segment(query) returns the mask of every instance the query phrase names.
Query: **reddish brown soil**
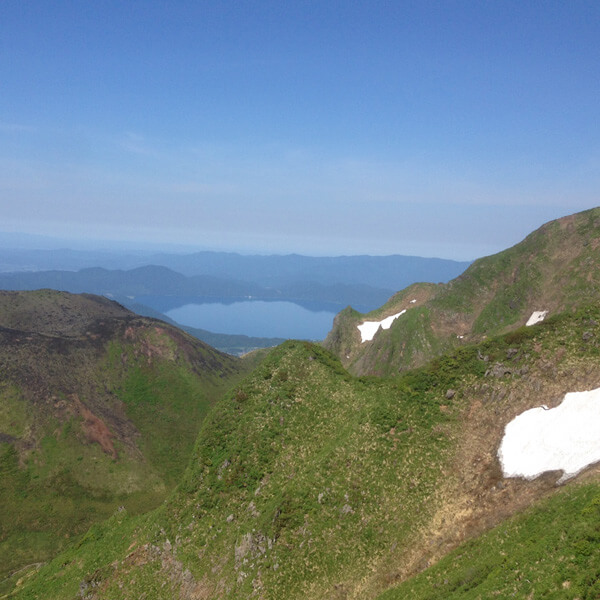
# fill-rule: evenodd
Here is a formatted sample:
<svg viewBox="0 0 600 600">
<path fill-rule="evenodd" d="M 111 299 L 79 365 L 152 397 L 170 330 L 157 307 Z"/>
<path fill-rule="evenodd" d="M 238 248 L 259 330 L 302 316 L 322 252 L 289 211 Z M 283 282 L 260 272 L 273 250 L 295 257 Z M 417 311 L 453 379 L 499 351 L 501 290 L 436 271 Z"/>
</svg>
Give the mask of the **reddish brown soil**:
<svg viewBox="0 0 600 600">
<path fill-rule="evenodd" d="M 73 401 L 76 414 L 83 418 L 83 422 L 82 427 L 88 441 L 92 443 L 98 443 L 104 452 L 108 454 L 115 460 L 118 458 L 118 454 L 113 444 L 112 440 L 115 436 L 109 429 L 102 419 L 97 416 L 82 403 L 77 394 L 72 394 L 71 397 Z"/>
</svg>

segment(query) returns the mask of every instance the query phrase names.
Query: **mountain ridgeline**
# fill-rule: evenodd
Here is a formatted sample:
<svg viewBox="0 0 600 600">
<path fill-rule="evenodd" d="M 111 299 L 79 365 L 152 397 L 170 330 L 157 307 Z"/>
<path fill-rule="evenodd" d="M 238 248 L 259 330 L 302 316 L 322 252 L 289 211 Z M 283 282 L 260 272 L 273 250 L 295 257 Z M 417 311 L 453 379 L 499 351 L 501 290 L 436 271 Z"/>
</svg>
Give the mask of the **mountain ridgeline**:
<svg viewBox="0 0 600 600">
<path fill-rule="evenodd" d="M 129 271 L 150 265 L 164 267 L 186 277 L 206 276 L 225 281 L 252 283 L 263 288 L 278 288 L 296 285 L 300 282 L 311 282 L 326 286 L 333 284 L 357 285 L 389 290 L 400 289 L 415 281 L 447 281 L 462 272 L 470 263 L 443 259 L 396 255 L 384 256 L 360 256 L 314 257 L 298 255 L 243 255 L 232 253 L 206 251 L 189 254 L 151 254 L 135 255 L 111 252 L 76 251 L 56 248 L 51 251 L 2 248 L 0 255 L 0 271 L 5 273 L 14 272 L 28 273 L 39 272 L 76 271 L 101 268 L 105 271 Z"/>
<path fill-rule="evenodd" d="M 322 345 L 291 340 L 267 353 L 243 379 L 239 361 L 218 364 L 230 387 L 200 420 L 199 432 L 185 469 L 177 470 L 177 488 L 156 508 L 146 512 L 125 505 L 69 543 L 56 557 L 31 564 L 22 560 L 0 587 L 13 599 L 169 599 L 359 600 L 503 598 L 597 598 L 600 593 L 600 463 L 587 465 L 562 484 L 562 470 L 548 470 L 530 479 L 507 475 L 498 455 L 506 425 L 521 413 L 543 403 L 547 411 L 559 405 L 567 392 L 600 389 L 600 307 L 597 296 L 600 273 L 600 209 L 549 223 L 510 250 L 475 262 L 464 275 L 446 285 L 416 284 L 395 295 L 385 307 L 366 317 L 374 321 L 406 311 L 364 343 L 357 328 L 366 318 L 349 308 L 340 314 L 327 343 L 343 360 Z M 174 331 L 160 344 L 155 330 L 169 327 L 154 320 L 141 320 L 138 346 L 124 350 L 133 316 L 123 316 L 117 351 L 107 351 L 99 373 L 115 367 L 127 381 L 127 366 L 151 367 L 173 347 Z M 14 408 L 2 449 L 14 500 L 5 514 L 16 514 L 21 477 L 42 473 L 18 445 L 29 429 Z M 76 442 L 98 450 L 116 470 L 126 455 L 127 443 L 115 444 L 116 458 L 86 436 L 86 416 L 73 408 Z M 157 379 L 137 389 L 136 401 L 127 401 L 122 383 L 116 386 L 126 407 L 156 404 L 165 387 Z M 77 337 L 104 349 L 101 325 L 79 327 Z M 175 433 L 166 429 L 165 419 L 152 416 L 153 434 L 171 442 Z M 85 389 L 85 407 L 107 422 L 104 405 L 88 402 L 93 391 Z M 52 421 L 46 443 L 53 447 L 65 432 Z M 531 327 L 523 327 L 533 311 L 548 312 L 547 317 Z M 182 358 L 161 363 L 164 377 Z M 188 384 L 205 370 L 185 370 Z M 43 516 L 31 514 L 30 531 L 39 526 Z M 36 483 L 30 483 L 25 497 L 37 497 Z M 90 470 L 94 462 L 86 455 L 78 462 Z M 106 387 L 105 374 L 90 379 Z M 164 462 L 149 462 L 159 475 Z M 50 371 L 32 379 L 42 382 Z"/>
<path fill-rule="evenodd" d="M 48 288 L 75 293 L 90 293 L 125 299 L 133 297 L 161 296 L 171 309 L 184 303 L 176 299 L 211 301 L 231 301 L 249 299 L 289 301 L 310 307 L 312 303 L 327 303 L 335 311 L 349 303 L 362 307 L 375 307 L 386 301 L 395 290 L 421 279 L 429 281 L 447 281 L 464 270 L 469 263 L 448 260 L 401 256 L 316 258 L 293 255 L 289 256 L 244 256 L 233 254 L 207 252 L 187 256 L 169 255 L 150 256 L 145 260 L 157 262 L 126 269 L 109 269 L 101 267 L 87 267 L 76 271 L 59 269 L 49 270 L 24 270 L 0 273 L 0 289 L 13 290 L 30 290 Z"/>
<path fill-rule="evenodd" d="M 338 356 L 346 368 L 356 374 L 391 375 L 423 364 L 446 351 L 524 326 L 532 314 L 537 311 L 551 315 L 600 300 L 600 208 L 587 211 L 547 223 L 515 246 L 500 253 L 477 260 L 462 274 L 445 285 L 415 284 L 396 294 L 379 309 L 366 314 L 347 308 L 337 316 L 332 329 L 324 345 Z M 371 341 L 363 341 L 357 326 L 366 321 L 377 321 L 406 311 L 393 321 L 389 329 L 380 329 Z"/>
</svg>

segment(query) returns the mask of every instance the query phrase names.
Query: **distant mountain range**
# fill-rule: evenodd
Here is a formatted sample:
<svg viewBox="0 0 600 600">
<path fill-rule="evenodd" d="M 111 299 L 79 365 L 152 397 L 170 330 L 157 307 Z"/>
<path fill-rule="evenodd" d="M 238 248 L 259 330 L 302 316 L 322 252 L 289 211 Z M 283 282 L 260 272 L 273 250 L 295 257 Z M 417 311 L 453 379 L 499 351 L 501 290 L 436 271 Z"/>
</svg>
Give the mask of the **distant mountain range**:
<svg viewBox="0 0 600 600">
<path fill-rule="evenodd" d="M 293 254 L 289 255 L 245 255 L 221 252 L 199 252 L 191 254 L 132 254 L 104 251 L 85 251 L 64 249 L 38 250 L 11 248 L 0 248 L 0 272 L 33 271 L 76 271 L 93 267 L 102 267 L 109 270 L 130 270 L 149 265 L 162 266 L 187 276 L 211 276 L 221 280 L 230 280 L 255 284 L 259 286 L 273 289 L 306 282 L 328 286 L 339 284 L 364 286 L 395 291 L 417 281 L 445 282 L 460 274 L 471 263 L 435 258 L 427 258 L 399 255 L 375 256 L 312 257 Z"/>
<path fill-rule="evenodd" d="M 255 282 L 229 279 L 207 275 L 185 276 L 163 266 L 149 265 L 126 271 L 120 270 L 109 270 L 99 267 L 88 268 L 77 271 L 42 271 L 7 273 L 0 273 L 0 289 L 13 290 L 30 290 L 47 288 L 76 293 L 92 293 L 116 298 L 125 297 L 134 298 L 151 296 L 163 298 L 161 304 L 166 311 L 194 300 L 198 302 L 217 301 L 224 303 L 250 299 L 289 301 L 310 307 L 316 303 L 329 304 L 334 312 L 349 303 L 362 307 L 384 302 L 392 295 L 392 290 L 376 288 L 367 285 L 338 283 L 329 285 L 306 281 L 285 284 L 277 288 L 263 286 Z"/>
</svg>

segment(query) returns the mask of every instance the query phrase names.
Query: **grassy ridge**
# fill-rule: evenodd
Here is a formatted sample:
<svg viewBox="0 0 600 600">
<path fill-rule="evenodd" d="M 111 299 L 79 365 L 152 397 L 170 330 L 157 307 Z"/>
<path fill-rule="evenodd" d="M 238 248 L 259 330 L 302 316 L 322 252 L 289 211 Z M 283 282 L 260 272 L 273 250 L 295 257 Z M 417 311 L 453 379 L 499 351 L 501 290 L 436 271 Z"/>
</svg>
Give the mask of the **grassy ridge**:
<svg viewBox="0 0 600 600">
<path fill-rule="evenodd" d="M 180 538 L 177 556 L 189 567 L 196 581 L 209 577 L 217 565 L 223 578 L 236 584 L 220 597 L 248 597 L 258 585 L 263 597 L 327 596 L 338 579 L 354 578 L 357 571 L 362 572 L 390 542 L 390 532 L 407 540 L 415 535 L 427 512 L 420 510 L 420 500 L 406 492 L 417 476 L 423 497 L 432 493 L 444 455 L 445 437 L 430 434 L 432 422 L 443 421 L 435 401 L 422 395 L 418 404 L 411 401 L 412 390 L 408 386 L 355 381 L 347 376 L 334 359 L 317 346 L 297 343 L 284 345 L 207 420 L 190 472 L 168 509 L 178 516 L 165 529 L 168 539 Z M 408 457 L 419 448 L 435 459 L 427 472 L 419 473 L 419 464 Z M 393 499 L 400 494 L 406 498 L 402 512 Z M 200 564 L 194 560 L 198 546 L 207 560 Z M 187 531 L 182 525 L 197 524 Z M 352 539 L 351 546 L 339 541 Z"/>
<path fill-rule="evenodd" d="M 171 560 L 189 570 L 194 581 L 205 581 L 213 596 L 229 598 L 249 597 L 259 585 L 261 597 L 327 597 L 338 581 L 356 580 L 383 559 L 396 539 L 399 554 L 413 542 L 430 511 L 423 509 L 423 500 L 433 494 L 449 449 L 446 435 L 431 427 L 448 423 L 452 418 L 440 412 L 438 394 L 412 390 L 420 381 L 402 382 L 359 381 L 347 375 L 337 360 L 317 345 L 289 342 L 272 353 L 247 381 L 216 407 L 205 420 L 190 468 L 176 494 L 138 530 L 134 537 L 140 539 L 137 559 L 116 572 L 109 567 L 99 588 L 106 598 L 132 597 L 145 592 L 157 598 L 168 597 L 180 583 L 172 571 L 161 566 Z M 55 597 L 67 597 L 87 571 L 97 569 L 74 560 L 65 567 L 63 557 L 39 573 L 45 589 L 54 589 Z"/>
<path fill-rule="evenodd" d="M 486 336 L 498 335 L 523 325 L 534 310 L 546 310 L 553 314 L 595 302 L 600 296 L 600 247 L 598 240 L 600 229 L 600 207 L 545 224 L 513 247 L 494 255 L 478 259 L 463 274 L 446 284 L 435 286 L 417 284 L 395 295 L 381 308 L 366 315 L 353 315 L 347 312 L 325 341 L 325 345 L 339 356 L 346 367 L 356 374 L 394 375 L 399 371 L 423 364 L 435 356 L 465 344 L 481 341 Z M 362 343 L 355 327 L 364 320 L 378 320 L 407 308 L 407 313 L 394 321 L 390 329 L 379 332 L 372 342 Z M 426 309 L 426 318 L 417 319 L 411 313 L 418 309 Z M 414 305 L 410 301 L 410 297 L 418 299 Z"/>
</svg>

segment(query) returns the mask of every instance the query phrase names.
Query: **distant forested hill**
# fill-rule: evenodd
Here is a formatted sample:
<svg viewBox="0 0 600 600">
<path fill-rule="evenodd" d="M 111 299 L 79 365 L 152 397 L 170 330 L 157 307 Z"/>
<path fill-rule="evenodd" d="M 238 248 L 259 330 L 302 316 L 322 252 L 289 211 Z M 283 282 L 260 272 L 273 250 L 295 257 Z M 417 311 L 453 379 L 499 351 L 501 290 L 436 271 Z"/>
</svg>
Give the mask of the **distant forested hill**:
<svg viewBox="0 0 600 600">
<path fill-rule="evenodd" d="M 129 254 L 105 251 L 83 251 L 66 249 L 38 250 L 11 248 L 0 248 L 0 272 L 59 270 L 76 271 L 93 267 L 101 267 L 111 270 L 129 270 L 148 265 L 163 266 L 187 276 L 201 275 L 255 283 L 264 287 L 279 287 L 300 282 L 313 282 L 325 285 L 342 284 L 359 284 L 396 291 L 416 281 L 446 282 L 462 273 L 470 263 L 436 258 L 426 258 L 400 255 L 376 256 L 313 257 L 298 255 L 242 255 L 235 253 L 205 251 L 191 254 Z"/>
<path fill-rule="evenodd" d="M 436 258 L 428 258 L 398 255 L 382 256 L 366 256 L 311 257 L 294 254 L 290 255 L 248 256 L 232 253 L 200 252 L 188 255 L 157 255 L 150 257 L 153 264 L 166 266 L 186 275 L 203 274 L 255 282 L 264 286 L 279 286 L 301 281 L 309 281 L 322 284 L 361 284 L 369 286 L 397 290 L 417 281 L 444 282 L 456 277 L 466 269 L 470 263 Z"/>
<path fill-rule="evenodd" d="M 33 251 L 0 249 L 0 288 L 8 290 L 27 290 L 48 288 L 77 293 L 91 293 L 116 296 L 174 296 L 224 300 L 248 298 L 270 300 L 285 300 L 308 305 L 312 302 L 329 303 L 334 311 L 350 305 L 362 311 L 371 310 L 387 301 L 397 290 L 418 281 L 445 282 L 462 273 L 469 263 L 439 259 L 399 256 L 308 257 L 299 255 L 277 256 L 246 256 L 230 253 L 203 252 L 189 255 L 164 254 L 144 257 L 127 255 L 96 254 L 64 250 Z"/>
</svg>

